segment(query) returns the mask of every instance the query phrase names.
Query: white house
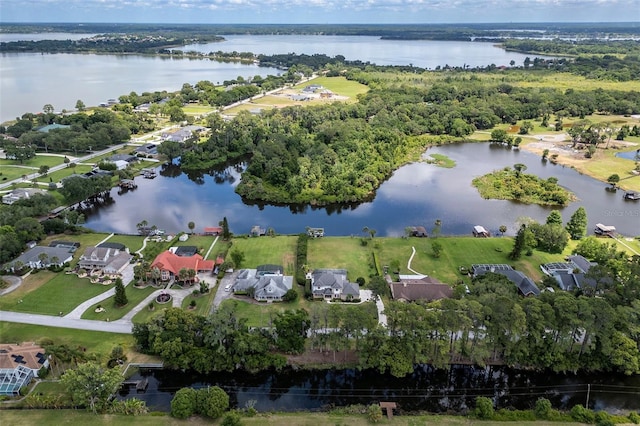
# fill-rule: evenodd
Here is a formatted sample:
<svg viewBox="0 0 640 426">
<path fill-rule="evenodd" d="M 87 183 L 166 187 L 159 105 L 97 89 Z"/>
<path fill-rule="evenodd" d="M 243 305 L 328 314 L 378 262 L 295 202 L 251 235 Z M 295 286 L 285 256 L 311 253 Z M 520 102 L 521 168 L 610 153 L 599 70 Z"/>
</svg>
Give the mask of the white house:
<svg viewBox="0 0 640 426">
<path fill-rule="evenodd" d="M 108 247 L 97 247 L 91 246 L 86 248 L 78 263 L 79 267 L 89 270 L 98 269 L 108 274 L 120 274 L 133 257 L 125 251 L 118 248 Z"/>
</svg>

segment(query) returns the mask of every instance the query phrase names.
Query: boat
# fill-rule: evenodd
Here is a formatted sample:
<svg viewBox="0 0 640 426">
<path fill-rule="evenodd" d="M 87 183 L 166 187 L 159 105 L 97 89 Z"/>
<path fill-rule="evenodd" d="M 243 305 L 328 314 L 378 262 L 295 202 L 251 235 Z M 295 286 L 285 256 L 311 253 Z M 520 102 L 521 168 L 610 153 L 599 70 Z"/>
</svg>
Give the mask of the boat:
<svg viewBox="0 0 640 426">
<path fill-rule="evenodd" d="M 628 191 L 624 194 L 623 198 L 626 200 L 636 201 L 640 200 L 640 192 Z"/>
</svg>

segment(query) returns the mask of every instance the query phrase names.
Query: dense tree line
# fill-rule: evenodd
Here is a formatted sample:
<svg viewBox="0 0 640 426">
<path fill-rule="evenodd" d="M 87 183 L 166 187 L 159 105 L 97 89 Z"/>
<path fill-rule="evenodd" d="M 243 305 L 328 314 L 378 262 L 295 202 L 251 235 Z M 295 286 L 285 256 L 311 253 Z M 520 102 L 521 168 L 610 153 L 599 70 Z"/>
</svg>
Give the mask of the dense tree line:
<svg viewBox="0 0 640 426">
<path fill-rule="evenodd" d="M 621 114 L 640 112 L 640 93 L 602 90 L 586 91 L 520 87 L 507 81 L 488 82 L 473 74 L 447 76 L 428 83 L 392 80 L 397 73 L 385 73 L 376 68 L 365 71 L 353 68 L 346 77 L 368 85 L 372 90 L 360 96 L 357 104 L 334 104 L 303 107 L 292 107 L 263 111 L 260 116 L 242 112 L 232 122 L 213 121 L 211 139 L 201 144 L 182 148 L 181 166 L 186 170 L 206 169 L 248 158 L 248 166 L 236 191 L 247 199 L 272 202 L 328 204 L 361 201 L 371 197 L 380 184 L 386 180 L 396 168 L 413 158 L 427 143 L 419 137 L 424 134 L 446 135 L 452 139 L 465 137 L 476 130 L 490 129 L 501 122 L 514 124 L 520 120 L 541 120 L 553 113 L 561 117 L 582 117 L 595 112 Z"/>
<path fill-rule="evenodd" d="M 627 54 L 636 54 L 640 53 L 640 41 L 636 40 L 627 40 L 591 39 L 571 40 L 555 39 L 551 40 L 531 39 L 510 39 L 504 41 L 503 45 L 508 50 L 515 50 L 520 52 L 575 56 L 584 55 L 604 55 Z"/>
<path fill-rule="evenodd" d="M 283 311 L 273 320 L 271 329 L 249 331 L 243 321 L 235 318 L 231 308 L 225 306 L 208 318 L 200 317 L 178 310 L 171 310 L 147 324 L 134 326 L 134 335 L 141 350 L 162 356 L 168 366 L 176 368 L 192 368 L 201 372 L 239 368 L 251 370 L 281 364 L 283 360 L 272 351 L 300 352 L 309 328 L 306 349 L 332 352 L 336 362 L 340 353 L 356 350 L 361 368 L 374 368 L 400 376 L 410 374 L 416 364 L 428 363 L 440 367 L 453 363 L 468 362 L 480 365 L 494 363 L 558 371 L 595 370 L 637 374 L 640 370 L 640 255 L 629 259 L 606 243 L 587 239 L 577 247 L 580 253 L 593 255 L 604 262 L 586 274 L 598 284 L 571 292 L 559 290 L 553 278 L 546 279 L 544 285 L 556 287 L 556 292 L 545 291 L 540 296 L 523 298 L 514 284 L 501 275 L 490 273 L 473 280 L 468 289 L 456 288 L 454 298 L 431 302 L 406 303 L 393 301 L 384 304 L 388 323 L 386 329 L 378 324 L 373 304 L 352 309 L 320 303 L 312 305 L 309 314 L 300 310 Z"/>
</svg>

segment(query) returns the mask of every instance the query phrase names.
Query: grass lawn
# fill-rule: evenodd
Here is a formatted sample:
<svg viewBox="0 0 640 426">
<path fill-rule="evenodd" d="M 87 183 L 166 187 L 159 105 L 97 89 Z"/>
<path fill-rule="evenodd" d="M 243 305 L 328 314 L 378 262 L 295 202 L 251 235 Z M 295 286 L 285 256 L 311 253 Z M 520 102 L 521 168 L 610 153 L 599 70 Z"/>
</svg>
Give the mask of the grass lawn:
<svg viewBox="0 0 640 426">
<path fill-rule="evenodd" d="M 82 319 L 95 320 L 106 320 L 107 318 L 111 321 L 116 320 L 121 318 L 140 303 L 143 299 L 156 290 L 154 287 L 150 286 L 143 288 L 137 288 L 132 284 L 125 287 L 126 296 L 128 300 L 128 304 L 122 307 L 116 307 L 114 301 L 115 296 L 112 296 L 92 306 L 83 313 L 81 317 Z M 105 309 L 105 311 L 99 313 L 95 312 L 98 305 L 99 305 Z"/>
<path fill-rule="evenodd" d="M 245 268 L 254 268 L 263 264 L 270 264 L 283 265 L 285 275 L 290 275 L 294 273 L 295 263 L 295 249 L 297 240 L 297 236 L 280 236 L 272 237 L 265 236 L 254 238 L 241 238 L 233 239 L 233 244 L 230 250 L 230 253 L 236 250 L 244 253 L 245 259 L 240 267 Z"/>
<path fill-rule="evenodd" d="M 550 87 L 562 90 L 570 89 L 577 90 L 594 90 L 600 88 L 604 90 L 635 91 L 640 91 L 640 81 L 635 80 L 627 81 L 615 81 L 590 79 L 570 73 L 553 72 L 548 74 L 537 74 L 535 78 L 531 79 L 529 78 L 511 82 L 512 85 L 523 87 Z"/>
<path fill-rule="evenodd" d="M 215 280 L 213 283 L 209 283 L 210 287 L 209 293 L 202 295 L 195 296 L 192 294 L 189 295 L 183 300 L 182 307 L 183 310 L 189 310 L 197 315 L 206 316 L 209 314 L 212 303 L 216 293 Z M 195 309 L 189 309 L 189 306 L 192 300 L 196 300 L 196 305 Z"/>
<path fill-rule="evenodd" d="M 432 257 L 431 244 L 434 238 L 376 238 L 379 247 L 378 251 L 381 265 L 388 265 L 394 260 L 399 260 L 401 274 L 413 274 L 407 268 L 407 263 L 412 253 L 412 246 L 417 250 L 410 266 L 417 272 L 435 277 L 446 283 L 454 284 L 463 277 L 459 274 L 459 266 L 469 267 L 473 264 L 491 263 L 508 264 L 528 275 L 535 281 L 541 280 L 542 273 L 538 265 L 553 261 L 561 261 L 570 251 L 569 246 L 564 254 L 551 254 L 534 250 L 532 257 L 524 256 L 518 261 L 512 261 L 507 257 L 513 246 L 513 238 L 507 237 L 484 238 L 462 237 L 439 237 L 438 241 L 443 247 L 441 257 L 437 258 Z"/>
<path fill-rule="evenodd" d="M 137 359 L 135 353 L 131 351 L 134 347 L 134 340 L 132 335 L 109 333 L 52 327 L 41 325 L 22 324 L 16 323 L 0 322 L 0 341 L 8 343 L 15 342 L 38 342 L 44 338 L 51 339 L 57 345 L 64 344 L 73 347 L 85 347 L 91 354 L 99 354 L 104 361 L 115 346 L 121 345 L 127 353 L 129 362 Z M 140 355 L 140 359 L 147 359 L 148 357 L 144 355 Z"/>
<path fill-rule="evenodd" d="M 60 170 L 53 172 L 49 173 L 45 180 L 51 178 L 54 182 L 58 182 L 64 178 L 71 175 L 76 174 L 82 174 L 88 172 L 92 170 L 92 166 L 86 165 L 78 165 L 74 168 L 66 167 Z"/>
<path fill-rule="evenodd" d="M 38 170 L 40 166 L 45 165 L 51 167 L 58 165 L 63 163 L 64 159 L 63 157 L 53 156 L 49 156 L 42 154 L 36 154 L 36 156 L 25 161 L 21 163 L 15 160 L 0 159 L 0 165 L 3 169 L 7 166 L 25 166 L 32 167 Z"/>
<path fill-rule="evenodd" d="M 247 325 L 251 327 L 266 327 L 270 325 L 270 318 L 275 317 L 276 314 L 287 310 L 302 308 L 301 304 L 307 306 L 309 302 L 299 297 L 294 303 L 259 303 L 254 301 L 233 299 L 227 299 L 221 304 L 226 305 L 231 305 L 235 307 L 235 316 L 238 318 L 243 318 L 247 320 Z M 296 283 L 293 288 L 300 287 Z"/>
<path fill-rule="evenodd" d="M 311 84 L 316 85 L 321 85 L 338 95 L 345 96 L 355 100 L 354 98 L 359 94 L 365 93 L 369 90 L 368 86 L 355 81 L 348 80 L 344 77 L 319 77 L 309 82 L 295 86 L 293 87 L 300 90 Z"/>
<path fill-rule="evenodd" d="M 351 282 L 355 282 L 358 277 L 363 277 L 366 279 L 375 272 L 373 265 L 373 256 L 372 251 L 376 249 L 378 242 L 383 240 L 375 237 L 373 241 L 367 238 L 367 246 L 361 245 L 361 237 L 332 237 L 330 238 L 318 238 L 309 240 L 308 247 L 307 263 L 310 269 L 320 268 L 343 269 L 347 269 L 348 274 L 348 278 Z"/>
<path fill-rule="evenodd" d="M 165 309 L 172 306 L 171 303 L 161 305 L 154 301 L 150 303 L 153 304 L 154 308 L 153 310 L 150 310 L 146 307 L 138 312 L 132 319 L 132 323 L 145 323 L 149 321 L 153 317 L 156 315 L 161 315 L 164 310 Z"/>
<path fill-rule="evenodd" d="M 14 165 L 10 165 L 0 164 L 1 170 L 0 179 L 3 181 L 12 181 L 16 179 L 20 179 L 24 175 L 29 175 L 33 173 L 38 172 L 38 168 L 31 168 L 19 167 Z"/>
<path fill-rule="evenodd" d="M 191 104 L 187 105 L 182 108 L 185 113 L 189 115 L 197 115 L 208 114 L 214 111 L 216 109 L 212 107 L 204 105 L 196 104 Z"/>
<path fill-rule="evenodd" d="M 177 240 L 171 245 L 176 246 L 194 246 L 198 247 L 199 252 L 203 257 L 211 245 L 215 241 L 216 237 L 214 236 L 190 235 L 187 241 L 181 241 Z M 214 248 L 211 252 L 215 251 L 215 246 Z"/>
<path fill-rule="evenodd" d="M 134 416 L 114 415 L 94 415 L 87 411 L 79 410 L 1 410 L 0 415 L 0 423 L 16 426 L 29 426 L 33 425 L 48 426 L 89 424 L 94 425 L 103 425 L 170 426 L 187 424 L 192 425 L 203 425 L 220 424 L 209 419 L 194 417 L 187 420 L 180 420 L 173 418 L 166 414 Z M 364 414 L 360 415 L 338 414 L 322 412 L 297 412 L 293 413 L 262 413 L 252 417 L 242 417 L 242 425 L 249 426 L 334 426 L 339 425 L 362 426 L 371 425 Z M 501 426 L 506 425 L 533 426 L 577 426 L 581 423 L 567 422 L 533 421 L 506 422 L 502 421 L 480 421 L 461 416 L 437 415 L 431 415 L 409 416 L 403 415 L 394 417 L 390 420 L 385 417 L 378 423 L 382 425 L 402 426 L 413 425 L 466 426 Z"/>
<path fill-rule="evenodd" d="M 115 235 L 109 239 L 108 242 L 124 244 L 129 250 L 131 254 L 139 250 L 142 246 L 145 237 L 136 235 Z"/>
<path fill-rule="evenodd" d="M 105 286 L 90 283 L 88 278 L 79 278 L 74 274 L 54 273 L 47 271 L 40 271 L 37 275 L 46 274 L 50 279 L 27 293 L 23 291 L 22 287 L 0 298 L 0 310 L 4 310 L 52 315 L 58 315 L 59 312 L 68 313 L 81 303 L 110 289 L 112 285 Z"/>
</svg>

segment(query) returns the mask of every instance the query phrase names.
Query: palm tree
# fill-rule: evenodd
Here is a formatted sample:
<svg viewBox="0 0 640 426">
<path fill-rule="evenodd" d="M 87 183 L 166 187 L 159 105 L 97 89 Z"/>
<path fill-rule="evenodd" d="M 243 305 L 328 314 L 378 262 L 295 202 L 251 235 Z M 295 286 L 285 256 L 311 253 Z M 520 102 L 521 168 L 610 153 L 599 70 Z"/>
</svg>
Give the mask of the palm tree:
<svg viewBox="0 0 640 426">
<path fill-rule="evenodd" d="M 159 268 L 155 267 L 156 268 L 152 268 L 150 272 L 151 273 L 151 277 L 154 281 L 154 284 L 157 284 L 159 279 L 161 278 L 161 272 Z"/>
<path fill-rule="evenodd" d="M 195 227 L 195 223 L 192 221 L 191 220 L 188 224 L 188 228 L 189 228 L 191 234 L 193 234 L 193 231 Z"/>
<path fill-rule="evenodd" d="M 48 254 L 43 252 L 38 255 L 38 258 L 40 262 L 40 267 L 45 267 L 48 259 Z"/>
<path fill-rule="evenodd" d="M 507 226 L 506 225 L 502 225 L 499 227 L 499 231 L 500 231 L 503 236 L 504 234 L 507 230 Z"/>
</svg>

